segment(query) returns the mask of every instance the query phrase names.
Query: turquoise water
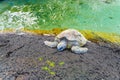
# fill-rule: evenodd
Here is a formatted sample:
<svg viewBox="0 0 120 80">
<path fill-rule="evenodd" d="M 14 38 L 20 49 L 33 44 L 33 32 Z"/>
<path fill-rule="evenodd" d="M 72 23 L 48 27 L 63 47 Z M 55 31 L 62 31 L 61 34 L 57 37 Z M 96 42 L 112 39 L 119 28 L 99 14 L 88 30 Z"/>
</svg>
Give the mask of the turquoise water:
<svg viewBox="0 0 120 80">
<path fill-rule="evenodd" d="M 103 5 L 105 6 L 101 6 L 103 7 L 99 9 L 101 10 L 98 10 L 94 11 L 96 10 L 91 10 L 87 7 L 79 9 L 81 10 L 80 15 L 78 15 L 73 21 L 69 20 L 71 21 L 66 21 L 65 25 L 67 24 L 68 26 L 72 28 L 74 26 L 76 28 L 86 30 L 86 29 L 91 30 L 106 32 L 108 32 L 119 33 L 120 35 L 120 6 L 114 5 L 115 6 L 107 5 Z M 75 22 L 73 23 L 71 24 L 73 25 L 69 24 L 69 22 Z"/>
<path fill-rule="evenodd" d="M 11 10 L 12 7 L 17 6 L 22 6 L 26 5 L 27 6 L 31 6 L 31 4 L 34 8 L 32 11 L 33 15 L 34 13 L 36 17 L 37 15 L 38 21 L 37 19 L 38 23 L 36 28 L 35 24 L 34 26 L 30 26 L 31 29 L 44 29 L 61 28 L 74 28 L 82 30 L 90 30 L 94 31 L 107 32 L 120 34 L 120 0 L 105 0 L 101 1 L 97 0 L 93 0 L 91 3 L 89 0 L 76 0 L 75 4 L 74 1 L 70 0 L 61 0 L 61 2 L 54 0 L 52 1 L 57 1 L 53 3 L 55 4 L 56 3 L 56 7 L 55 9 L 51 9 L 51 13 L 49 10 L 50 10 L 49 7 L 44 6 L 43 9 L 44 12 L 40 12 L 40 15 L 38 11 L 39 11 L 40 6 L 36 5 L 36 7 L 34 6 L 36 3 L 43 4 L 47 4 L 46 1 L 46 0 L 11 0 L 12 1 L 5 0 L 7 1 L 0 2 L 0 12 L 1 14 L 6 11 L 9 10 Z M 52 6 L 53 2 L 51 2 L 50 5 L 48 5 L 46 6 L 55 7 L 55 6 Z M 62 14 L 63 14 L 63 17 L 59 16 Z M 29 9 L 27 9 L 27 12 L 29 12 Z M 52 10 L 56 10 L 57 11 L 52 11 Z M 32 8 L 28 7 L 26 8 L 30 8 L 30 9 Z M 64 2 L 63 3 L 63 4 L 60 3 Z M 64 5 L 68 4 L 67 5 L 67 6 Z M 0 22 L 0 23 L 4 23 L 2 22 Z M 50 1 L 52 0 L 47 0 Z M 102 2 L 105 1 L 107 2 Z M 73 6 L 73 10 L 72 8 Z M 64 10 L 65 8 L 65 12 Z M 51 17 L 52 15 L 52 19 Z M 5 24 L 7 24 L 6 22 Z M 59 9 L 56 9 L 57 8 Z M 45 15 L 42 15 L 43 14 Z"/>
</svg>

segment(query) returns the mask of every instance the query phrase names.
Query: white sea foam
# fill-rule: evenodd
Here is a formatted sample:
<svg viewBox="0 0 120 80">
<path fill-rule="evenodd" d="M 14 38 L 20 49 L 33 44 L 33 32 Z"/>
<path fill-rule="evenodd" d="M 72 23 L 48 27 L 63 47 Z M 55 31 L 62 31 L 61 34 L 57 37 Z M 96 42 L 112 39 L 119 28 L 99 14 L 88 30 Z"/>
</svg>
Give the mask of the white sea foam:
<svg viewBox="0 0 120 80">
<path fill-rule="evenodd" d="M 37 24 L 36 20 L 37 22 L 37 19 L 32 13 L 28 12 L 23 12 L 21 11 L 17 12 L 5 11 L 4 13 L 0 14 L 0 30 L 2 30 L 2 31 L 6 28 L 14 28 L 15 30 L 16 31 L 17 31 L 25 27 L 30 26 L 36 25 Z"/>
</svg>

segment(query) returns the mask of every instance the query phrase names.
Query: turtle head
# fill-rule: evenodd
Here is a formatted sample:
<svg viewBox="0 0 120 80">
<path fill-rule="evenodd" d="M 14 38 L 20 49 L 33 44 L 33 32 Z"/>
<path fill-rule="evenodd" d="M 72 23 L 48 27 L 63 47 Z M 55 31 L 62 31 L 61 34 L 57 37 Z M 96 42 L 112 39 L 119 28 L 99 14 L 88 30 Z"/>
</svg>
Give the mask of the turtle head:
<svg viewBox="0 0 120 80">
<path fill-rule="evenodd" d="M 57 50 L 59 51 L 63 51 L 67 46 L 67 41 L 65 40 L 61 40 L 59 44 L 57 46 Z"/>
</svg>

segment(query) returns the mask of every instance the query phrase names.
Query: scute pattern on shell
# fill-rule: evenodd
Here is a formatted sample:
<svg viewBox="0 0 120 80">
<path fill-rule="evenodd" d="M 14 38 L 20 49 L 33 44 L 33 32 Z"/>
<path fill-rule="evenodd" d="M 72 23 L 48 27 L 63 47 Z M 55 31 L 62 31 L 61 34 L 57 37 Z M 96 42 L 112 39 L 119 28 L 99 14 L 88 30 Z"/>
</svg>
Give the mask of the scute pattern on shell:
<svg viewBox="0 0 120 80">
<path fill-rule="evenodd" d="M 69 40 L 75 40 L 78 34 L 79 34 L 76 30 L 72 29 L 68 29 L 64 31 L 57 35 L 57 38 L 60 38 L 65 37 Z"/>
<path fill-rule="evenodd" d="M 56 36 L 56 39 L 60 39 L 64 37 L 69 41 L 75 41 L 79 42 L 80 46 L 82 46 L 86 44 L 87 40 L 80 32 L 74 29 L 68 29 L 62 32 Z"/>
</svg>

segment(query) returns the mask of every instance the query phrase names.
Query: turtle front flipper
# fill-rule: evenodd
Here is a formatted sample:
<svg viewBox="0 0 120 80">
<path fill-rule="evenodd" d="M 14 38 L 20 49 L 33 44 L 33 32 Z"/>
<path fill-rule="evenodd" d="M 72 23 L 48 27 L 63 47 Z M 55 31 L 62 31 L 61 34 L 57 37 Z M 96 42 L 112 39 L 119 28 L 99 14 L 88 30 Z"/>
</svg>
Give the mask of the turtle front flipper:
<svg viewBox="0 0 120 80">
<path fill-rule="evenodd" d="M 72 52 L 76 53 L 77 54 L 86 53 L 88 50 L 88 48 L 84 48 L 77 46 L 72 46 L 71 48 Z"/>
<path fill-rule="evenodd" d="M 45 41 L 44 40 L 44 44 L 50 47 L 57 47 L 58 43 L 59 42 L 53 41 L 55 42 Z"/>
</svg>

